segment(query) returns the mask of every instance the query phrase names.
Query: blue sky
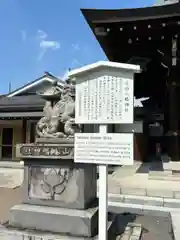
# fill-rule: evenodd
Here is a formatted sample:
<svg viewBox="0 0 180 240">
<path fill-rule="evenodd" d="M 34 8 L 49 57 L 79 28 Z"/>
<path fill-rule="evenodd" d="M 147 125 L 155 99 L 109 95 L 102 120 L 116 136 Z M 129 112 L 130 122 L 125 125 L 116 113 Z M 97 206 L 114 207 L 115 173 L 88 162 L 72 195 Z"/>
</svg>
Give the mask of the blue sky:
<svg viewBox="0 0 180 240">
<path fill-rule="evenodd" d="M 82 65 L 92 63 L 106 58 L 88 26 L 80 11 L 80 8 L 118 8 L 141 7 L 154 4 L 154 0 L 0 0 L 0 28 L 1 32 L 0 43 L 0 82 L 0 94 L 8 92 L 9 81 L 11 82 L 12 90 L 43 75 L 44 71 L 48 71 L 57 76 L 63 76 L 68 68 L 76 68 Z"/>
</svg>

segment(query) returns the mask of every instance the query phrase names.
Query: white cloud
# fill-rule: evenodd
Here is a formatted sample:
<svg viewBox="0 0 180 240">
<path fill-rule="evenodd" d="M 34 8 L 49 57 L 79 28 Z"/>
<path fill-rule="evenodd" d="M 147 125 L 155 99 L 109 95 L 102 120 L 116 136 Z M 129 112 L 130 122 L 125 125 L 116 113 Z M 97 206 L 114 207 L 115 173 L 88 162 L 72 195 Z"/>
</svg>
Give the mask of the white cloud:
<svg viewBox="0 0 180 240">
<path fill-rule="evenodd" d="M 60 47 L 60 43 L 56 41 L 55 41 L 44 40 L 40 41 L 40 47 L 43 48 L 44 48 L 59 49 Z"/>
<path fill-rule="evenodd" d="M 44 31 L 40 30 L 38 30 L 37 33 L 38 38 L 40 39 L 44 39 L 48 37 L 46 33 Z"/>
<path fill-rule="evenodd" d="M 60 43 L 58 41 L 52 40 L 47 39 L 48 37 L 47 33 L 42 30 L 38 30 L 37 32 L 37 36 L 39 44 L 40 49 L 40 53 L 38 57 L 38 60 L 41 60 L 46 52 L 49 50 L 58 50 L 60 47 Z"/>
<path fill-rule="evenodd" d="M 59 76 L 60 79 L 64 81 L 67 80 L 69 72 L 73 69 L 77 68 L 81 66 L 80 62 L 76 59 L 75 58 L 73 59 L 72 60 L 69 64 L 69 68 L 66 69 L 63 74 Z"/>
<path fill-rule="evenodd" d="M 61 75 L 63 76 L 58 77 L 62 80 L 65 81 L 68 77 L 69 69 L 65 70 L 65 72 Z"/>
<path fill-rule="evenodd" d="M 78 51 L 80 50 L 80 48 L 79 44 L 75 43 L 77 44 L 72 44 L 72 46 L 73 50 Z"/>
<path fill-rule="evenodd" d="M 70 69 L 71 68 L 76 68 L 80 66 L 81 64 L 77 59 L 73 59 L 71 63 Z"/>
</svg>

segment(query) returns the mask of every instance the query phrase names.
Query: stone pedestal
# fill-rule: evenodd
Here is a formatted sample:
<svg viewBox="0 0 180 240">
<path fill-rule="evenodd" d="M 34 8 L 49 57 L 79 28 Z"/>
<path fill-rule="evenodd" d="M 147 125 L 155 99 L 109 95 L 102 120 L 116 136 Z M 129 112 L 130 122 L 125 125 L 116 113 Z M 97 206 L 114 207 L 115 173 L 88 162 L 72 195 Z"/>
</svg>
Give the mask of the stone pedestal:
<svg viewBox="0 0 180 240">
<path fill-rule="evenodd" d="M 98 231 L 98 208 L 96 204 L 96 165 L 86 164 L 75 164 L 73 160 L 74 143 L 43 143 L 38 142 L 34 144 L 23 144 L 17 146 L 17 156 L 23 160 L 25 165 L 23 191 L 23 199 L 22 204 L 12 207 L 9 220 L 9 225 L 19 229 L 24 229 L 48 232 L 82 238 L 91 238 L 97 235 Z"/>
<path fill-rule="evenodd" d="M 84 164 L 75 164 L 70 160 L 62 160 L 57 163 L 57 161 L 41 159 L 32 160 L 28 159 L 29 160 L 24 160 L 25 164 L 25 169 L 23 191 L 23 203 L 46 206 L 67 208 L 72 209 L 85 209 L 89 207 L 96 197 L 96 166 Z"/>
<path fill-rule="evenodd" d="M 41 231 L 28 229 L 20 229 L 15 227 L 9 226 L 0 226 L 0 239 L 7 240 L 31 240 L 29 239 L 38 240 L 83 240 L 98 240 L 98 235 L 97 235 L 94 237 L 76 236 L 65 234 L 58 233 L 45 231 Z M 115 219 L 113 215 L 112 218 L 109 219 L 108 224 L 108 239 L 112 240 L 115 239 L 114 235 L 115 237 L 114 219 Z"/>
<path fill-rule="evenodd" d="M 10 219 L 10 225 L 20 228 L 28 229 L 33 230 L 38 230 L 57 233 L 68 234 L 73 236 L 92 237 L 97 234 L 98 214 L 98 208 L 96 207 L 83 210 L 72 209 L 56 207 L 40 206 L 36 205 L 24 204 L 14 206 L 11 210 Z"/>
</svg>

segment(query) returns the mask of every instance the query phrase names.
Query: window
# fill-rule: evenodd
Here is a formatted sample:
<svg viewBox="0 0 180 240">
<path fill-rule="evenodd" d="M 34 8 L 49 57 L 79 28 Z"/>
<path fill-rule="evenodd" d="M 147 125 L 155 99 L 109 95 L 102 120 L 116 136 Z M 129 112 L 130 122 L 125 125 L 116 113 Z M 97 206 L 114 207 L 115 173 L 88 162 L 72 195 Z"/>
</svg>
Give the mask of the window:
<svg viewBox="0 0 180 240">
<path fill-rule="evenodd" d="M 2 131 L 2 142 L 1 155 L 2 159 L 12 159 L 13 151 L 13 128 L 3 128 Z"/>
<path fill-rule="evenodd" d="M 37 122 L 31 122 L 30 125 L 30 143 L 34 143 L 35 142 L 36 130 L 36 126 Z"/>
</svg>

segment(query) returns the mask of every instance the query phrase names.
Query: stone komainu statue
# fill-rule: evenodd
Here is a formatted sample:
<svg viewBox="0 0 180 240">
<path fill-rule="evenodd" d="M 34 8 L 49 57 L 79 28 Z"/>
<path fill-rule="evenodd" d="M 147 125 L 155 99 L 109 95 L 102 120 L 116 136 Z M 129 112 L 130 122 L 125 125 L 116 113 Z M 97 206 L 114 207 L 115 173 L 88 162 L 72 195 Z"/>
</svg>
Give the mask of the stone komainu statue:
<svg viewBox="0 0 180 240">
<path fill-rule="evenodd" d="M 38 94 L 46 100 L 46 102 L 43 111 L 45 116 L 41 118 L 37 124 L 36 129 L 36 131 L 37 137 L 42 138 L 66 138 L 73 137 L 75 133 L 80 131 L 80 127 L 76 125 L 75 124 L 75 87 L 71 82 L 70 80 L 67 80 L 62 91 L 58 86 L 56 81 L 53 87 L 42 94 Z"/>
</svg>

